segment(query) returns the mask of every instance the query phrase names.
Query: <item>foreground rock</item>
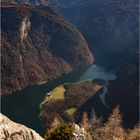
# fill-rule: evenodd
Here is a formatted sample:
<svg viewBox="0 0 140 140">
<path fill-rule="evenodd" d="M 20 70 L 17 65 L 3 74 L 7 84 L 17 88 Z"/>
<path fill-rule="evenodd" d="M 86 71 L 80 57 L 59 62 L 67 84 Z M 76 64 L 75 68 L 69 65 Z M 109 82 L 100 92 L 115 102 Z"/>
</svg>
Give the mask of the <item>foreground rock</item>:
<svg viewBox="0 0 140 140">
<path fill-rule="evenodd" d="M 0 115 L 0 140 L 43 140 L 43 138 L 37 133 L 33 130 L 24 126 L 24 125 L 19 124 L 12 121 L 5 116 L 1 114 Z"/>
</svg>

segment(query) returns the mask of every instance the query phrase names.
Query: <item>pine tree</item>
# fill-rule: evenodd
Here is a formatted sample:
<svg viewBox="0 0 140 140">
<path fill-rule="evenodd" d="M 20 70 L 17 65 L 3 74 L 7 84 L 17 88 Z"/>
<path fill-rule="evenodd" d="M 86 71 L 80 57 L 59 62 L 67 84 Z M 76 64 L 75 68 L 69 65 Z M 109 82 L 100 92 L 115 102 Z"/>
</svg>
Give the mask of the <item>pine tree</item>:
<svg viewBox="0 0 140 140">
<path fill-rule="evenodd" d="M 101 139 L 106 140 L 124 140 L 125 134 L 123 127 L 121 125 L 122 121 L 121 114 L 120 115 L 119 107 L 116 107 L 113 112 L 111 116 L 109 117 L 108 121 L 104 124 L 103 124 L 95 129 L 94 129 L 92 133 L 93 133 L 93 136 L 95 140 L 103 140 Z M 99 119 L 95 118 L 97 120 L 94 120 L 95 122 Z M 97 124 L 95 123 L 94 123 L 95 125 Z"/>
<path fill-rule="evenodd" d="M 133 130 L 129 130 L 129 132 L 126 137 L 125 140 L 140 140 L 140 125 L 139 125 L 135 126 L 135 128 Z"/>
<path fill-rule="evenodd" d="M 125 133 L 123 128 L 121 124 L 122 123 L 122 119 L 118 105 L 114 110 L 112 114 L 109 118 L 107 124 L 106 122 L 104 129 L 105 127 L 105 136 L 108 140 L 109 138 L 113 140 L 113 139 L 116 140 L 114 139 L 118 140 L 117 139 L 123 140 Z"/>
<path fill-rule="evenodd" d="M 89 131 L 89 122 L 88 115 L 85 111 L 83 114 L 83 115 L 80 125 L 80 126 L 86 130 L 87 131 Z"/>
</svg>

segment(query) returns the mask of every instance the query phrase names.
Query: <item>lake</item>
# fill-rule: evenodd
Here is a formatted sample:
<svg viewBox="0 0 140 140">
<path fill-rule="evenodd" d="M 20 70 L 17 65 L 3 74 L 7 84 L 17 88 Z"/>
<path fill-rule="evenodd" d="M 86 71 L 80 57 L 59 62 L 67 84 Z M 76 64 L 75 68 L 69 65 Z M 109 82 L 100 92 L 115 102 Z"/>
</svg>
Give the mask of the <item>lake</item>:
<svg viewBox="0 0 140 140">
<path fill-rule="evenodd" d="M 15 122 L 23 124 L 33 129 L 43 136 L 44 132 L 44 131 L 38 116 L 39 116 L 39 106 L 40 104 L 43 100 L 46 93 L 53 89 L 55 87 L 62 84 L 67 83 L 72 83 L 77 82 L 88 79 L 95 79 L 112 80 L 116 79 L 116 77 L 113 73 L 107 72 L 101 67 L 94 64 L 87 68 L 85 68 L 79 69 L 64 75 L 48 82 L 48 83 L 41 85 L 36 85 L 29 87 L 26 88 L 13 94 L 3 96 L 1 99 L 1 103 L 2 107 L 1 108 L 1 112 Z"/>
</svg>

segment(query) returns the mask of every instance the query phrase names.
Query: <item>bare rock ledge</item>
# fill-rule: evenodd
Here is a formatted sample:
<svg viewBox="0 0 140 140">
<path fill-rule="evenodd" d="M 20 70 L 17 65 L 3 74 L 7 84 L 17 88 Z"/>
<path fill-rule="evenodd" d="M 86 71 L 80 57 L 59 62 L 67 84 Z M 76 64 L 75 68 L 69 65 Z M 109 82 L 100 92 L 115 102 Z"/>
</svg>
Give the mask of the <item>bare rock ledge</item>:
<svg viewBox="0 0 140 140">
<path fill-rule="evenodd" d="M 19 124 L 12 121 L 8 118 L 2 114 L 0 114 L 0 140 L 44 140 L 38 133 L 33 130 L 29 128 L 24 126 L 24 125 Z"/>
</svg>

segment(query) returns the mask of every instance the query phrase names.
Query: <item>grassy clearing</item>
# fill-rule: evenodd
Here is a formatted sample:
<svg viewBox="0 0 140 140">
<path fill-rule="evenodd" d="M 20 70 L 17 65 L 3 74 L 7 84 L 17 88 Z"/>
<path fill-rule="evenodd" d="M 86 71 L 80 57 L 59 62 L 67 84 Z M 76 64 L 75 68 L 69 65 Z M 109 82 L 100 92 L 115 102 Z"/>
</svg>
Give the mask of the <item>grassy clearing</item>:
<svg viewBox="0 0 140 140">
<path fill-rule="evenodd" d="M 52 92 L 49 93 L 51 94 L 46 97 L 47 102 L 49 100 L 59 100 L 63 99 L 61 100 L 65 99 L 65 94 L 64 96 L 65 90 L 66 89 L 62 86 L 58 86 L 60 87 L 56 87 Z"/>
<path fill-rule="evenodd" d="M 65 111 L 70 115 L 73 115 L 76 110 L 76 108 L 72 107 L 74 108 L 71 108 Z"/>
</svg>

